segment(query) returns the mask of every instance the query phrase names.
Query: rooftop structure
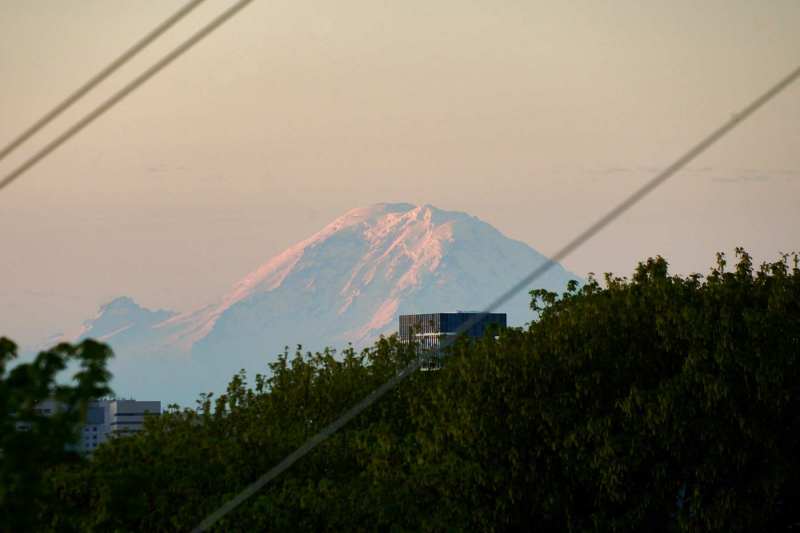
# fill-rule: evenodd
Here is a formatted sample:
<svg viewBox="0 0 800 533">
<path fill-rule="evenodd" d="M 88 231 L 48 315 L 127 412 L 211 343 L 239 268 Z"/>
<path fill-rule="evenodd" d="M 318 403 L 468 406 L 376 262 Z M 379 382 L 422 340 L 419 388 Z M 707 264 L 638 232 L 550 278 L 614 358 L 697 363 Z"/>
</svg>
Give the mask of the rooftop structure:
<svg viewBox="0 0 800 533">
<path fill-rule="evenodd" d="M 421 368 L 426 371 L 441 368 L 442 362 L 442 349 L 449 338 L 453 339 L 458 333 L 475 338 L 482 337 L 489 327 L 505 328 L 507 323 L 506 313 L 459 312 L 453 313 L 442 313 L 403 315 L 399 316 L 399 339 L 405 343 L 416 343 L 425 360 Z M 464 332 L 458 331 L 469 323 L 469 327 Z"/>
</svg>

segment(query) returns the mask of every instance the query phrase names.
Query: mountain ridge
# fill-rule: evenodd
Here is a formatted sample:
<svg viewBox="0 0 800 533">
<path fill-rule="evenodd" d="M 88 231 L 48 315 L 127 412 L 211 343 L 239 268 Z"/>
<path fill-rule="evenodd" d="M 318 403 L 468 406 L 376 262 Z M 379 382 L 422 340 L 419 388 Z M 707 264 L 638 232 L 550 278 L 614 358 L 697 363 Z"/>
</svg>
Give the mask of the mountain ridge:
<svg viewBox="0 0 800 533">
<path fill-rule="evenodd" d="M 166 310 L 147 310 L 128 297 L 118 298 L 102 307 L 95 319 L 86 322 L 77 340 L 91 336 L 108 341 L 126 364 L 117 364 L 128 371 L 146 358 L 148 365 L 169 359 L 175 378 L 220 390 L 232 374 L 241 368 L 264 373 L 267 362 L 285 347 L 301 344 L 313 350 L 328 346 L 339 347 L 351 344 L 358 349 L 370 344 L 380 335 L 394 333 L 398 314 L 480 309 L 548 259 L 523 242 L 506 237 L 491 225 L 464 212 L 442 210 L 428 204 L 383 203 L 350 210 L 312 235 L 267 260 L 236 283 L 218 299 L 198 309 L 182 313 Z M 527 294 L 518 294 L 499 311 L 508 313 L 510 325 L 522 325 L 533 318 Z M 536 286 L 561 291 L 574 276 L 556 264 Z M 135 379 L 146 389 L 148 378 L 141 376 Z"/>
</svg>

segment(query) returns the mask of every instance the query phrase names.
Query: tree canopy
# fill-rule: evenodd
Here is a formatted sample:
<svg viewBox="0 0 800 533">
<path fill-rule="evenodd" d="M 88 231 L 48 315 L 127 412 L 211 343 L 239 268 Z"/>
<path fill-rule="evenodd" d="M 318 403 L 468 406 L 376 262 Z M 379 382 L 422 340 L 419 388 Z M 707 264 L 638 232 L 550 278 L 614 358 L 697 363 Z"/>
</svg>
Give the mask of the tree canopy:
<svg viewBox="0 0 800 533">
<path fill-rule="evenodd" d="M 659 257 L 640 263 L 630 279 L 611 276 L 569 286 L 563 294 L 532 291 L 532 307 L 538 318 L 524 329 L 510 328 L 478 340 L 462 339 L 452 347 L 442 370 L 416 373 L 219 523 L 219 531 L 285 530 L 304 531 L 465 531 L 549 530 L 556 531 L 759 531 L 787 529 L 800 522 L 800 305 L 800 272 L 796 255 L 755 268 L 746 252 L 738 250 L 736 264 L 729 270 L 722 254 L 708 276 L 670 276 L 666 260 Z M 100 445 L 90 460 L 43 465 L 35 513 L 39 530 L 170 531 L 190 528 L 417 356 L 413 348 L 390 336 L 362 352 L 283 353 L 264 376 L 235 375 L 224 395 L 201 395 L 196 409 L 169 408 L 160 418 L 149 419 L 144 433 Z"/>
<path fill-rule="evenodd" d="M 79 423 L 85 418 L 88 402 L 111 392 L 107 385 L 110 376 L 105 366 L 112 353 L 108 347 L 89 339 L 75 346 L 65 343 L 40 353 L 33 362 L 20 364 L 8 371 L 7 367 L 17 356 L 17 346 L 7 338 L 0 338 L 0 510 L 0 530 L 18 531 L 32 529 L 39 523 L 36 515 L 39 509 L 50 506 L 56 502 L 49 501 L 51 484 L 46 476 L 48 469 L 60 465 L 81 463 L 81 458 L 73 448 L 78 439 Z M 77 363 L 77 369 L 70 384 L 58 384 L 57 377 L 71 363 Z M 39 404 L 47 399 L 56 403 L 52 414 L 40 413 Z"/>
</svg>

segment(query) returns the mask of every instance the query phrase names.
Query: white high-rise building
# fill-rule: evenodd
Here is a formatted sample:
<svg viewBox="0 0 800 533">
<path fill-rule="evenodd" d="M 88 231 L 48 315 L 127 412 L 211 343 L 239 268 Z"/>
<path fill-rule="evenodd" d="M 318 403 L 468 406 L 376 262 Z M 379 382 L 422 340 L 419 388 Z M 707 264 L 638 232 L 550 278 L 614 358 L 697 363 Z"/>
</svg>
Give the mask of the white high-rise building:
<svg viewBox="0 0 800 533">
<path fill-rule="evenodd" d="M 77 451 L 84 453 L 90 453 L 109 438 L 129 435 L 142 430 L 144 426 L 144 421 L 147 416 L 158 416 L 161 412 L 161 401 L 111 400 L 97 400 L 90 402 L 87 410 L 86 423 L 80 427 L 80 439 L 76 446 Z M 48 416 L 52 415 L 62 407 L 54 400 L 47 400 L 36 406 L 39 413 Z M 20 429 L 25 429 L 24 425 L 20 425 Z"/>
<path fill-rule="evenodd" d="M 144 425 L 144 421 L 147 416 L 160 415 L 161 409 L 161 401 L 114 400 L 108 402 L 106 407 L 108 431 L 115 436 L 121 436 L 137 432 L 142 430 Z"/>
</svg>

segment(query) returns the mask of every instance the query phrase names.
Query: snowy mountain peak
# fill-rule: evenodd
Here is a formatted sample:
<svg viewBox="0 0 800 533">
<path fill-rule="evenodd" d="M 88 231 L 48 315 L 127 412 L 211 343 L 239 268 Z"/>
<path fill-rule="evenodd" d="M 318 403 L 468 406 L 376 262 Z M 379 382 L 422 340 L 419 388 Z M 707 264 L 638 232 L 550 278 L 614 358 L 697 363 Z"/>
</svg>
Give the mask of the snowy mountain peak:
<svg viewBox="0 0 800 533">
<path fill-rule="evenodd" d="M 267 260 L 237 283 L 219 299 L 195 311 L 179 314 L 144 309 L 129 298 L 119 298 L 103 306 L 96 318 L 86 323 L 82 335 L 105 339 L 123 357 L 138 357 L 140 353 L 190 356 L 197 379 L 215 386 L 204 390 L 220 389 L 230 375 L 242 368 L 263 372 L 268 359 L 287 345 L 302 344 L 311 350 L 351 343 L 357 347 L 372 343 L 379 335 L 395 332 L 398 314 L 480 309 L 547 259 L 526 244 L 507 238 L 487 223 L 465 213 L 442 210 L 430 205 L 383 203 L 348 211 L 314 234 Z M 509 325 L 520 325 L 532 319 L 527 291 L 522 292 L 499 311 L 508 313 Z M 557 265 L 536 286 L 561 291 L 573 276 Z"/>
<path fill-rule="evenodd" d="M 255 294 L 276 290 L 301 262 L 305 272 L 313 265 L 321 266 L 319 255 L 332 239 L 341 247 L 345 242 L 368 245 L 363 256 L 348 255 L 347 259 L 354 263 L 345 284 L 339 289 L 344 301 L 338 308 L 339 315 L 347 310 L 361 291 L 356 285 L 361 274 L 361 283 L 370 284 L 376 271 L 366 266 L 373 262 L 388 263 L 390 274 L 396 271 L 405 260 L 411 263 L 398 280 L 398 290 L 418 282 L 421 270 L 435 270 L 441 260 L 444 243 L 453 239 L 453 221 L 472 218 L 463 213 L 446 212 L 429 205 L 420 206 L 404 203 L 382 203 L 368 207 L 352 209 L 333 221 L 318 232 L 278 254 L 247 275 L 217 304 L 207 308 L 200 313 L 192 313 L 194 325 L 191 334 L 183 337 L 185 342 L 194 343 L 207 335 L 224 312 L 241 301 Z M 372 329 L 386 325 L 395 306 L 387 304 L 379 314 L 383 318 L 371 321 Z M 174 323 L 189 320 L 188 314 L 173 318 Z M 311 279 L 307 282 L 310 287 L 316 283 Z"/>
<path fill-rule="evenodd" d="M 288 319 L 285 312 L 294 311 L 306 322 L 320 320 L 315 333 L 324 335 L 328 344 L 352 343 L 362 346 L 381 334 L 391 332 L 399 312 L 424 312 L 434 309 L 462 307 L 480 308 L 546 258 L 524 244 L 507 238 L 491 226 L 465 213 L 442 210 L 430 205 L 384 203 L 348 211 L 313 235 L 280 253 L 246 276 L 217 304 L 196 316 L 191 342 L 203 348 L 225 345 L 221 338 L 236 334 L 238 338 L 264 338 L 262 334 Z M 528 316 L 528 297 L 525 293 L 522 308 L 511 313 L 512 323 L 523 323 Z M 560 290 L 571 276 L 562 269 L 555 269 L 546 285 L 555 279 Z M 290 343 L 306 341 L 286 336 Z M 284 315 L 273 314 L 275 309 L 284 309 Z"/>
</svg>

